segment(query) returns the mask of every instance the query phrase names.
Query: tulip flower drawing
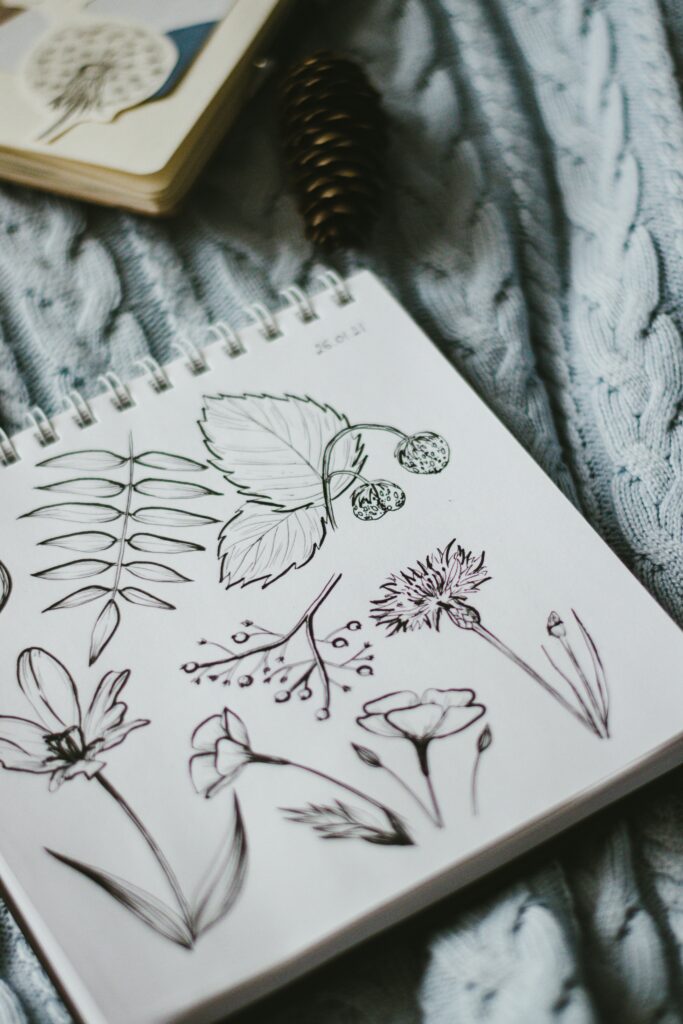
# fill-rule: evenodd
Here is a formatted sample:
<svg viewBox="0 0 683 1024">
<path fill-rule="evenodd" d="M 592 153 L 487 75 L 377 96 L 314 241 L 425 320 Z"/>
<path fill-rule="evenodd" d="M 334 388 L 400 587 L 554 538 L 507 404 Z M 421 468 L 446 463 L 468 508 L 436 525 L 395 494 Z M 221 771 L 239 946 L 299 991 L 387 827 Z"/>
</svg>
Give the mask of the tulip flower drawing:
<svg viewBox="0 0 683 1024">
<path fill-rule="evenodd" d="M 358 838 L 377 845 L 412 845 L 413 841 L 399 815 L 378 800 L 354 786 L 313 767 L 281 757 L 257 752 L 252 747 L 246 725 L 237 713 L 226 707 L 221 713 L 211 716 L 199 724 L 192 735 L 192 747 L 195 752 L 190 759 L 190 774 L 196 791 L 209 800 L 222 790 L 233 785 L 248 766 L 254 764 L 293 768 L 324 781 L 342 790 L 372 810 L 361 812 L 338 801 L 331 806 L 311 805 L 304 809 L 282 808 L 290 815 L 289 820 L 310 825 L 324 838 Z M 379 821 L 367 815 L 379 812 Z"/>
<path fill-rule="evenodd" d="M 420 805 L 439 827 L 443 827 L 444 822 L 430 773 L 429 748 L 432 742 L 460 733 L 469 728 L 486 713 L 486 706 L 476 702 L 476 693 L 470 689 L 443 689 L 429 688 L 420 695 L 412 691 L 397 691 L 365 703 L 363 707 L 364 714 L 357 719 L 358 725 L 374 735 L 408 740 L 413 745 L 427 786 L 432 810 L 427 809 L 420 798 L 395 773 L 391 773 Z M 374 753 L 356 746 L 356 751 L 361 759 L 370 764 L 369 756 Z M 388 768 L 377 759 L 376 767 Z"/>
<path fill-rule="evenodd" d="M 389 636 L 415 631 L 425 628 L 438 632 L 444 621 L 481 638 L 528 675 L 574 718 L 601 740 L 609 738 L 609 693 L 604 666 L 594 640 L 577 613 L 573 611 L 575 626 L 585 646 L 590 665 L 589 671 L 581 663 L 571 643 L 566 625 L 555 611 L 551 612 L 546 623 L 547 634 L 562 646 L 567 668 L 556 663 L 544 646 L 542 649 L 557 677 L 552 683 L 516 653 L 484 624 L 480 612 L 470 601 L 490 579 L 483 552 L 478 556 L 451 541 L 444 548 L 438 549 L 416 565 L 391 575 L 382 585 L 383 595 L 372 602 L 371 614 L 377 625 L 385 628 Z"/>
<path fill-rule="evenodd" d="M 0 716 L 0 765 L 7 770 L 49 776 L 49 791 L 54 792 L 66 782 L 80 776 L 97 783 L 116 803 L 137 830 L 154 858 L 174 899 L 175 907 L 170 907 L 155 896 L 115 875 L 51 850 L 46 850 L 53 858 L 89 879 L 114 898 L 136 917 L 160 935 L 185 948 L 191 949 L 200 935 L 228 913 L 240 892 L 246 869 L 246 841 L 238 803 L 234 802 L 234 813 L 228 843 L 221 843 L 219 855 L 205 875 L 204 884 L 192 908 L 166 855 L 132 807 L 104 775 L 107 752 L 120 745 L 132 731 L 151 724 L 146 718 L 126 721 L 127 705 L 119 698 L 130 676 L 130 671 L 109 672 L 102 678 L 86 711 L 82 713 L 77 686 L 67 668 L 55 657 L 41 648 L 29 648 L 20 655 L 17 666 L 18 685 L 34 712 L 31 719 L 6 715 Z"/>
<path fill-rule="evenodd" d="M 66 668 L 55 658 L 42 649 L 32 648 L 23 652 L 18 661 L 17 673 L 19 686 L 32 708 L 35 719 L 0 715 L 0 763 L 5 769 L 49 775 L 49 790 L 55 791 L 66 781 L 82 774 L 89 778 L 97 776 L 106 765 L 102 757 L 105 751 L 117 746 L 134 730 L 149 724 L 148 720 L 124 721 L 127 707 L 119 697 L 129 678 L 130 672 L 109 672 L 102 679 L 85 714 L 82 714 L 75 684 Z"/>
</svg>

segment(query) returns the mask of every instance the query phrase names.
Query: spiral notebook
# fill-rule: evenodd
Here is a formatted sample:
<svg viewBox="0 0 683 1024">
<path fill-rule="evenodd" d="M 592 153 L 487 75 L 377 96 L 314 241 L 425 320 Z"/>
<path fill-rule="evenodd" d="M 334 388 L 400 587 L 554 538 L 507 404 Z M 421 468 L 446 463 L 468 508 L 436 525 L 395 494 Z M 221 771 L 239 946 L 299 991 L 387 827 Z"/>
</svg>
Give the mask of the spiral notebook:
<svg viewBox="0 0 683 1024">
<path fill-rule="evenodd" d="M 51 419 L 34 408 L 29 429 L 12 439 L 3 434 L 0 639 L 4 669 L 0 715 L 0 873 L 6 895 L 78 1019 L 94 1024 L 213 1021 L 483 874 L 665 771 L 681 760 L 682 634 L 371 274 L 362 271 L 345 282 L 332 275 L 312 300 L 294 287 L 282 312 L 252 307 L 254 325 L 238 333 L 218 323 L 212 340 L 165 367 L 147 359 L 144 374 L 128 384 L 109 373 L 93 401 L 72 392 L 68 411 Z"/>
</svg>

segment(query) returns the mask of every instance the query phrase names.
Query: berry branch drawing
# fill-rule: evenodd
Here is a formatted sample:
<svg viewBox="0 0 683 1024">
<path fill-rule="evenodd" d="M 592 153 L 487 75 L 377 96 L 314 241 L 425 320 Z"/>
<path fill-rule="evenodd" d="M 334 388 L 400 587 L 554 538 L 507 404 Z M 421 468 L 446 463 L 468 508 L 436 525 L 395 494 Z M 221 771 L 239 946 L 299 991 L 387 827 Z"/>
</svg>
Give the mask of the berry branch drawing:
<svg viewBox="0 0 683 1024">
<path fill-rule="evenodd" d="M 302 701 L 310 700 L 316 689 L 320 691 L 322 702 L 315 715 L 319 721 L 330 718 L 332 690 L 336 688 L 347 693 L 351 690 L 349 681 L 353 676 L 372 677 L 374 656 L 369 641 L 359 642 L 358 634 L 362 631 L 362 623 L 358 619 L 351 620 L 320 637 L 314 619 L 341 579 L 341 573 L 330 578 L 317 596 L 287 631 L 281 634 L 246 619 L 231 636 L 231 647 L 202 639 L 201 645 L 209 645 L 221 651 L 222 657 L 202 662 L 191 661 L 181 666 L 184 672 L 193 676 L 193 682 L 199 684 L 204 680 L 247 688 L 255 682 L 274 686 L 274 701 L 283 704 L 296 692 Z"/>
<path fill-rule="evenodd" d="M 362 522 L 376 520 L 405 506 L 406 496 L 401 486 L 391 481 L 369 479 L 363 472 L 367 461 L 366 442 L 369 433 L 383 433 L 399 439 L 393 453 L 399 466 L 411 474 L 426 475 L 439 473 L 449 464 L 450 452 L 447 442 L 436 433 L 424 431 L 409 435 L 392 426 L 375 423 L 351 424 L 347 416 L 308 397 L 255 394 L 205 396 L 200 426 L 211 463 L 246 500 L 224 526 L 219 539 L 220 580 L 227 588 L 259 582 L 265 588 L 292 569 L 306 566 L 324 542 L 328 529 L 336 529 L 335 503 L 351 488 L 351 509 Z"/>
<path fill-rule="evenodd" d="M 438 632 L 444 620 L 481 638 L 528 675 L 578 722 L 598 738 L 606 739 L 610 737 L 609 722 L 610 700 L 605 669 L 597 645 L 576 611 L 572 610 L 572 616 L 586 650 L 590 667 L 586 669 L 576 653 L 566 624 L 554 610 L 549 614 L 546 625 L 548 636 L 558 642 L 566 661 L 564 669 L 543 645 L 542 649 L 557 678 L 551 683 L 483 624 L 480 612 L 468 601 L 490 580 L 483 552 L 477 557 L 451 540 L 447 546 L 434 552 L 416 565 L 390 576 L 382 586 L 383 596 L 372 601 L 371 615 L 377 626 L 383 627 L 389 636 L 427 628 Z"/>
<path fill-rule="evenodd" d="M 95 577 L 112 577 L 106 585 L 90 585 L 77 589 L 47 607 L 45 611 L 70 609 L 101 600 L 105 602 L 95 621 L 90 637 L 89 664 L 94 664 L 117 632 L 121 621 L 122 603 L 164 610 L 173 610 L 176 606 L 148 590 L 129 584 L 130 578 L 157 585 L 189 582 L 189 578 L 161 561 L 128 558 L 130 551 L 165 556 L 205 550 L 202 545 L 157 532 L 132 532 L 136 524 L 164 529 L 193 528 L 216 523 L 216 519 L 165 504 L 219 494 L 196 482 L 147 475 L 148 471 L 177 475 L 204 471 L 206 466 L 191 459 L 161 451 L 146 451 L 136 455 L 132 435 L 127 454 L 119 454 L 105 450 L 88 450 L 71 452 L 48 459 L 38 464 L 40 468 L 88 474 L 61 480 L 38 487 L 41 491 L 99 500 L 58 502 L 34 509 L 20 518 L 45 519 L 92 525 L 108 523 L 120 523 L 117 533 L 101 530 L 85 530 L 49 537 L 40 544 L 88 555 L 113 550 L 117 553 L 109 559 L 84 557 L 57 564 L 34 574 L 39 579 L 51 581 L 72 581 Z M 137 495 L 164 501 L 164 505 L 139 505 L 134 501 Z M 121 498 L 121 507 L 101 499 Z"/>
<path fill-rule="evenodd" d="M 94 782 L 116 804 L 136 830 L 152 856 L 173 901 L 173 906 L 121 877 L 47 848 L 46 852 L 57 861 L 86 877 L 157 934 L 187 949 L 192 949 L 200 936 L 229 913 L 242 890 L 246 876 L 248 847 L 238 799 L 234 798 L 229 832 L 206 871 L 196 899 L 189 900 L 165 853 L 130 804 L 105 775 L 107 752 L 121 745 L 131 732 L 151 724 L 147 719 L 126 720 L 128 708 L 120 697 L 130 677 L 130 671 L 108 672 L 100 682 L 86 712 L 82 713 L 76 684 L 68 670 L 57 658 L 39 647 L 23 650 L 17 662 L 17 683 L 35 715 L 33 719 L 0 715 L 0 766 L 11 771 L 48 776 L 50 793 L 78 777 Z"/>
</svg>

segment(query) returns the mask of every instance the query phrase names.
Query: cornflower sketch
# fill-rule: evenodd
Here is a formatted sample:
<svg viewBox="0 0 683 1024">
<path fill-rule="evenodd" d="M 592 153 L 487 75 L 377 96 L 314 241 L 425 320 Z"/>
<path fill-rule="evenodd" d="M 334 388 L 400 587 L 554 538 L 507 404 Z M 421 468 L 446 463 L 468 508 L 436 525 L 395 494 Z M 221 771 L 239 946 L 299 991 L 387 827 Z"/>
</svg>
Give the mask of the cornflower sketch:
<svg viewBox="0 0 683 1024">
<path fill-rule="evenodd" d="M 50 793 L 79 776 L 95 782 L 111 798 L 138 832 L 153 857 L 176 903 L 172 908 L 152 894 L 117 876 L 47 848 L 49 856 L 89 879 L 160 936 L 190 950 L 199 936 L 229 912 L 241 891 L 246 871 L 247 842 L 237 797 L 228 836 L 208 869 L 194 905 L 189 902 L 165 853 L 129 803 L 104 774 L 110 749 L 120 746 L 132 731 L 151 724 L 147 719 L 126 720 L 128 707 L 120 698 L 131 672 L 109 672 L 102 678 L 85 713 L 81 710 L 77 688 L 68 670 L 57 658 L 41 648 L 28 648 L 18 657 L 17 682 L 35 717 L 0 716 L 0 766 L 11 771 L 48 776 Z"/>
<path fill-rule="evenodd" d="M 178 475 L 205 471 L 206 465 L 168 452 L 147 451 L 136 454 L 133 439 L 130 435 L 128 452 L 124 454 L 103 450 L 75 451 L 53 457 L 38 464 L 39 468 L 77 472 L 84 474 L 41 486 L 37 490 L 89 499 L 84 501 L 55 502 L 32 510 L 21 517 L 93 525 L 118 523 L 118 531 L 86 529 L 50 537 L 40 544 L 86 555 L 50 567 L 33 575 L 42 580 L 68 582 L 101 576 L 107 583 L 78 588 L 47 607 L 45 611 L 71 609 L 95 602 L 104 602 L 91 631 L 89 650 L 89 665 L 96 662 L 119 629 L 124 605 L 174 611 L 175 605 L 148 589 L 130 584 L 139 579 L 155 586 L 189 582 L 189 578 L 158 559 L 146 560 L 128 556 L 131 552 L 167 556 L 204 550 L 202 545 L 167 535 L 166 530 L 200 527 L 218 522 L 211 517 L 180 509 L 166 503 L 198 499 L 219 493 L 195 482 L 175 479 Z M 138 505 L 136 495 L 161 500 L 164 505 Z M 133 530 L 137 524 L 159 528 L 165 532 L 140 532 Z M 110 550 L 117 552 L 110 558 L 95 558 L 90 556 Z M 150 469 L 173 477 L 146 474 Z M 121 498 L 120 506 L 110 502 L 115 498 Z"/>
<path fill-rule="evenodd" d="M 237 713 L 226 707 L 220 713 L 209 717 L 198 725 L 192 735 L 193 752 L 189 763 L 190 775 L 197 793 L 208 799 L 214 798 L 221 791 L 232 786 L 247 768 L 254 765 L 294 769 L 341 790 L 354 801 L 354 805 L 337 800 L 329 805 L 310 804 L 304 808 L 281 808 L 290 821 L 309 825 L 323 839 L 357 839 L 376 845 L 415 845 L 401 817 L 385 804 L 355 786 L 314 767 L 282 757 L 258 752 L 252 746 L 246 725 Z M 356 801 L 362 802 L 359 810 L 355 805 Z"/>
<path fill-rule="evenodd" d="M 247 688 L 257 682 L 274 687 L 274 701 L 285 704 L 296 692 L 302 701 L 309 700 L 317 689 L 323 702 L 316 712 L 317 720 L 330 718 L 332 690 L 336 688 L 347 693 L 352 689 L 348 679 L 373 676 L 371 644 L 358 639 L 363 627 L 359 620 L 354 618 L 321 637 L 317 631 L 315 617 L 342 577 L 338 574 L 331 578 L 290 629 L 283 633 L 258 625 L 250 620 L 244 620 L 231 637 L 232 647 L 204 640 L 200 644 L 209 645 L 224 652 L 220 658 L 203 662 L 192 661 L 183 665 L 181 670 L 194 676 L 193 682 L 199 684 L 204 680 Z"/>
<path fill-rule="evenodd" d="M 555 611 L 547 619 L 547 634 L 561 645 L 567 664 L 564 669 L 553 659 L 546 647 L 541 647 L 558 678 L 553 685 L 483 624 L 479 611 L 469 601 L 489 579 L 484 552 L 477 556 L 452 541 L 446 547 L 438 549 L 417 565 L 390 576 L 382 586 L 384 596 L 372 601 L 371 615 L 378 626 L 384 627 L 389 636 L 425 628 L 439 631 L 444 620 L 483 639 L 523 671 L 582 725 L 600 739 L 609 738 L 609 693 L 605 670 L 596 644 L 576 612 L 572 613 L 590 660 L 590 672 L 583 667 L 570 640 L 567 627 Z"/>
<path fill-rule="evenodd" d="M 221 529 L 219 544 L 220 580 L 228 587 L 259 582 L 266 588 L 292 569 L 304 567 L 321 547 L 329 530 L 338 528 L 334 506 L 351 487 L 351 510 L 363 522 L 375 521 L 404 507 L 407 498 L 401 486 L 393 481 L 369 478 L 362 474 L 367 461 L 366 442 L 369 433 L 384 433 L 398 439 L 393 453 L 399 467 L 414 475 L 438 474 L 449 464 L 450 450 L 445 438 L 429 430 L 408 434 L 392 426 L 375 423 L 352 424 L 346 415 L 307 396 L 253 394 L 205 396 L 200 426 L 206 447 L 211 455 L 210 463 L 246 500 Z"/>
<path fill-rule="evenodd" d="M 486 713 L 486 706 L 477 702 L 474 690 L 461 688 L 441 689 L 429 688 L 420 696 L 412 691 L 396 691 L 364 703 L 363 714 L 357 718 L 358 725 L 368 732 L 378 736 L 405 740 L 411 743 L 415 751 L 420 769 L 425 781 L 431 806 L 427 806 L 412 788 L 396 773 L 382 762 L 378 754 L 368 748 L 353 743 L 354 750 L 364 764 L 388 772 L 415 801 L 434 824 L 441 829 L 445 825 L 431 774 L 429 759 L 429 748 L 434 741 L 456 735 L 469 728 Z M 472 789 L 476 787 L 477 760 L 474 761 Z"/>
</svg>

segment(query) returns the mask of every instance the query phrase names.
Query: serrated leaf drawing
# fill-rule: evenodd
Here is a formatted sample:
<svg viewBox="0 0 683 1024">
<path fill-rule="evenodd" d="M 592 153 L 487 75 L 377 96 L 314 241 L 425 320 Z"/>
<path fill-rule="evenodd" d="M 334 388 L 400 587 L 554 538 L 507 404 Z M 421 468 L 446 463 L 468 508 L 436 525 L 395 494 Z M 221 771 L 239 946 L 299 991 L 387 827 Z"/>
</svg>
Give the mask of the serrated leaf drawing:
<svg viewBox="0 0 683 1024">
<path fill-rule="evenodd" d="M 220 577 L 227 587 L 261 582 L 264 588 L 290 570 L 307 564 L 321 545 L 329 530 L 337 527 L 333 504 L 352 487 L 351 508 L 356 518 L 367 523 L 401 509 L 407 500 L 403 488 L 388 479 L 368 480 L 362 474 L 366 462 L 365 435 L 371 431 L 391 436 L 393 454 L 401 468 L 415 475 L 439 474 L 449 463 L 451 449 L 445 439 L 431 430 L 408 434 L 394 427 L 373 422 L 353 424 L 343 413 L 308 396 L 248 393 L 205 396 L 199 424 L 212 466 L 247 500 L 224 526 L 219 546 Z"/>
<path fill-rule="evenodd" d="M 121 468 L 127 461 L 128 457 L 104 450 L 81 450 L 49 458 L 38 463 L 38 467 L 55 469 L 94 472 L 102 472 Z"/>
<path fill-rule="evenodd" d="M 127 584 L 130 577 L 161 585 L 189 582 L 190 578 L 161 561 L 126 559 L 126 553 L 132 551 L 166 555 L 204 551 L 204 545 L 163 534 L 133 531 L 132 524 L 189 529 L 207 526 L 218 522 L 215 518 L 175 507 L 171 502 L 202 499 L 220 493 L 191 481 L 149 476 L 149 468 L 158 473 L 196 473 L 207 467 L 193 459 L 167 452 L 147 451 L 137 455 L 131 435 L 127 456 L 106 450 L 78 451 L 56 456 L 39 463 L 40 468 L 94 474 L 73 476 L 41 485 L 38 490 L 91 497 L 119 499 L 113 503 L 96 501 L 60 502 L 41 506 L 20 517 L 27 519 L 51 519 L 84 524 L 114 522 L 121 523 L 114 532 L 87 529 L 48 537 L 38 542 L 41 546 L 54 547 L 86 555 L 112 550 L 111 559 L 77 558 L 50 566 L 33 574 L 38 579 L 54 582 L 84 579 L 94 576 L 103 577 L 103 585 L 82 587 L 51 603 L 44 611 L 71 609 L 100 600 L 105 602 L 95 620 L 89 639 L 89 662 L 93 664 L 117 634 L 123 619 L 122 604 L 160 610 L 173 610 L 175 606 L 154 592 Z M 163 499 L 164 506 L 139 505 L 135 497 L 143 496 Z"/>
<path fill-rule="evenodd" d="M 343 430 L 350 426 L 348 418 L 328 405 L 321 405 L 311 398 L 291 396 L 276 397 L 264 394 L 222 395 L 206 398 L 200 425 L 208 449 L 213 457 L 211 462 L 243 496 L 287 511 L 324 505 L 322 466 L 326 446 Z M 335 448 L 331 470 L 359 472 L 364 462 L 363 447 L 360 435 L 349 433 Z M 333 490 L 335 498 L 352 484 L 353 478 L 336 477 Z"/>
<path fill-rule="evenodd" d="M 55 580 L 63 580 L 80 579 L 99 575 L 105 572 L 113 566 L 113 562 L 95 559 L 81 559 L 62 564 L 33 574 L 36 578 Z"/>
<path fill-rule="evenodd" d="M 134 550 L 146 553 L 167 554 L 194 552 L 206 550 L 204 546 L 196 543 L 147 533 L 137 533 L 130 536 L 127 540 L 128 546 Z"/>
<path fill-rule="evenodd" d="M 74 533 L 48 538 L 38 543 L 42 546 L 52 546 L 81 553 L 93 553 L 105 551 L 111 548 L 118 541 L 114 535 L 101 531 L 91 531 Z"/>
<path fill-rule="evenodd" d="M 147 581 L 173 583 L 180 582 L 190 582 L 189 577 L 185 576 L 171 568 L 155 562 L 149 562 L 137 561 L 125 563 L 123 567 L 128 573 L 136 577 Z"/>
<path fill-rule="evenodd" d="M 76 478 L 41 486 L 36 489 L 43 491 L 103 498 L 116 497 L 122 493 L 126 486 L 122 483 L 101 478 Z"/>
<path fill-rule="evenodd" d="M 229 587 L 261 581 L 264 587 L 274 582 L 292 568 L 302 568 L 313 556 L 325 539 L 325 522 L 322 507 L 316 507 L 284 511 L 270 506 L 247 501 L 224 526 L 219 537 L 220 579 Z"/>
<path fill-rule="evenodd" d="M 150 593 L 135 587 L 124 587 L 119 590 L 120 596 L 130 603 L 141 606 L 167 610 L 174 610 L 175 606 L 161 599 Z"/>
</svg>

